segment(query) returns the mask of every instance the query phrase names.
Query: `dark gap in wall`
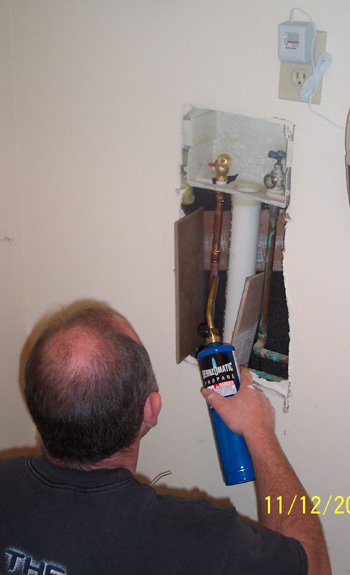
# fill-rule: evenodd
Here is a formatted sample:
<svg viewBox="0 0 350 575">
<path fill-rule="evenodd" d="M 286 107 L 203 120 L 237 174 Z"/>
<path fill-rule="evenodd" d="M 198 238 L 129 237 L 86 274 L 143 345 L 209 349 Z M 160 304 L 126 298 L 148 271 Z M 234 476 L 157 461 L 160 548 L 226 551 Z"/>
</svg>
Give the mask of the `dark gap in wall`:
<svg viewBox="0 0 350 575">
<path fill-rule="evenodd" d="M 267 349 L 288 355 L 289 350 L 289 332 L 288 309 L 287 305 L 284 281 L 284 275 L 282 271 L 273 271 L 272 276 L 269 317 L 267 330 L 268 334 L 266 345 Z M 190 204 L 182 204 L 182 209 L 185 215 L 193 212 L 201 207 L 206 211 L 214 212 L 216 203 L 214 191 L 194 187 L 193 191 L 194 201 Z M 215 313 L 214 322 L 221 336 L 223 335 L 225 306 L 226 304 L 226 291 L 227 273 L 225 269 L 219 272 L 219 284 L 215 307 Z M 259 358 L 252 352 L 248 365 L 250 368 L 288 379 L 288 364 L 282 364 L 270 360 Z M 231 211 L 231 198 L 229 194 L 225 194 L 223 209 L 224 212 Z M 206 289 L 206 293 L 205 300 L 207 300 L 208 294 L 209 277 L 210 273 L 207 269 L 204 273 L 204 278 Z M 205 322 L 205 310 L 203 310 L 203 322 Z M 200 347 L 194 355 L 202 348 Z"/>
<path fill-rule="evenodd" d="M 201 207 L 206 211 L 214 211 L 216 203 L 215 195 L 214 191 L 205 189 L 197 188 L 193 188 L 194 202 L 188 205 L 182 204 L 182 209 L 186 215 L 195 211 Z M 224 194 L 223 211 L 231 211 L 231 198 L 230 194 Z"/>
<path fill-rule="evenodd" d="M 269 318 L 267 329 L 267 340 L 266 345 L 267 349 L 278 352 L 285 355 L 289 354 L 289 330 L 288 311 L 283 272 L 274 271 L 272 275 Z M 281 377 L 288 380 L 288 364 L 277 363 L 271 360 L 259 358 L 252 352 L 248 364 L 250 368 Z"/>
</svg>

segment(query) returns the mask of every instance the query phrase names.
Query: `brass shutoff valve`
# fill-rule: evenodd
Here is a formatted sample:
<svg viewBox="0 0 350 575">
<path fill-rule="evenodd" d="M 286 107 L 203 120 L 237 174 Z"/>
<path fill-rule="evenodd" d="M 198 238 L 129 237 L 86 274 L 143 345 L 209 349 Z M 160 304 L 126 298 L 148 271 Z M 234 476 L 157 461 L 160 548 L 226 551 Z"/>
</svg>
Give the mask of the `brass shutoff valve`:
<svg viewBox="0 0 350 575">
<path fill-rule="evenodd" d="M 218 157 L 218 158 L 214 164 L 216 172 L 216 182 L 226 183 L 227 179 L 227 175 L 229 171 L 232 161 L 231 157 L 227 154 L 223 154 Z"/>
</svg>

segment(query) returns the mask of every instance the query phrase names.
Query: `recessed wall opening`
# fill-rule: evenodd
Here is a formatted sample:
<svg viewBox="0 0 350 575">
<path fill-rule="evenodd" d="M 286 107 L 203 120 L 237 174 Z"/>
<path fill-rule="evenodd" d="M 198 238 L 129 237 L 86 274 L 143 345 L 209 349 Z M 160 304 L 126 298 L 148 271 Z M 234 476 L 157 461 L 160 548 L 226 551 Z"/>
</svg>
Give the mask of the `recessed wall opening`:
<svg viewBox="0 0 350 575">
<path fill-rule="evenodd" d="M 213 270 L 219 277 L 219 286 L 215 304 L 215 325 L 224 341 L 235 346 L 240 362 L 268 378 L 288 379 L 289 321 L 283 273 L 283 258 L 286 212 L 290 195 L 291 165 L 291 148 L 294 127 L 287 122 L 262 120 L 208 110 L 194 109 L 184 116 L 183 179 L 181 195 L 182 230 L 190 222 L 185 241 L 180 250 L 177 241 L 176 256 L 177 362 L 182 361 L 186 352 L 194 358 L 204 344 L 203 334 L 198 326 L 205 323 L 205 309 Z M 220 195 L 220 219 L 219 262 L 213 260 L 213 236 L 217 235 L 218 199 Z M 224 184 L 219 182 L 220 173 L 217 162 L 223 157 L 229 163 Z M 189 345 L 193 349 L 180 349 L 184 331 L 187 339 L 193 331 L 193 340 Z M 197 236 L 196 256 L 197 264 L 193 266 L 192 239 Z M 188 323 L 184 308 L 197 311 Z M 189 281 L 192 286 L 185 287 L 187 270 L 193 274 Z M 176 237 L 183 233 L 176 227 Z"/>
</svg>

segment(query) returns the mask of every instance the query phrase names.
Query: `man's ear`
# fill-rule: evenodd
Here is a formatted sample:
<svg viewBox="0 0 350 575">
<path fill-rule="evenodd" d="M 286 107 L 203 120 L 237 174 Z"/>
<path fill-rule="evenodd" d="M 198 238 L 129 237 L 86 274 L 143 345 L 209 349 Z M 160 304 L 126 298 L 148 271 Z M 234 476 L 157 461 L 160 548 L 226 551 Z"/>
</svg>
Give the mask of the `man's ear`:
<svg viewBox="0 0 350 575">
<path fill-rule="evenodd" d="M 140 431 L 142 437 L 153 427 L 157 426 L 158 416 L 161 409 L 162 403 L 160 394 L 158 392 L 152 391 L 145 402 L 143 419 Z"/>
</svg>

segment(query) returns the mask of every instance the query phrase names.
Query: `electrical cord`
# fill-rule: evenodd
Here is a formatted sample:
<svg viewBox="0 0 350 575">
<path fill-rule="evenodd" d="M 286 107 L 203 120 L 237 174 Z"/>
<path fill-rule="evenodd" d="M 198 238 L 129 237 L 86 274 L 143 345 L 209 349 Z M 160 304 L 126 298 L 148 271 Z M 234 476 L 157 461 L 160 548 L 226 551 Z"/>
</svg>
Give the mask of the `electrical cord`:
<svg viewBox="0 0 350 575">
<path fill-rule="evenodd" d="M 325 52 L 319 56 L 315 67 L 313 64 L 313 72 L 305 81 L 300 90 L 299 95 L 301 100 L 308 102 L 308 106 L 310 111 L 315 115 L 323 119 L 328 122 L 335 127 L 340 129 L 345 130 L 344 126 L 337 124 L 328 118 L 317 112 L 311 108 L 312 100 L 314 95 L 317 90 L 319 83 L 322 80 L 323 76 L 330 66 L 332 62 L 332 54 Z"/>
<path fill-rule="evenodd" d="M 317 112 L 312 109 L 311 105 L 313 97 L 323 76 L 330 66 L 332 62 L 332 54 L 325 52 L 320 55 L 315 66 L 313 58 L 313 52 L 316 35 L 316 27 L 310 15 L 302 9 L 295 7 L 290 12 L 290 21 L 294 22 L 294 11 L 297 10 L 301 12 L 309 18 L 313 25 L 314 30 L 314 34 L 311 46 L 311 58 L 313 73 L 306 79 L 299 92 L 300 99 L 308 102 L 309 110 L 314 114 L 330 123 L 334 126 L 341 129 L 345 129 L 345 127 L 337 124 L 328 118 Z"/>
<path fill-rule="evenodd" d="M 330 66 L 332 62 L 332 55 L 324 51 L 319 57 L 317 61 L 316 66 L 313 66 L 313 73 L 306 79 L 304 83 L 301 87 L 299 95 L 302 100 L 308 101 L 312 100 L 313 97 L 323 76 Z"/>
</svg>

